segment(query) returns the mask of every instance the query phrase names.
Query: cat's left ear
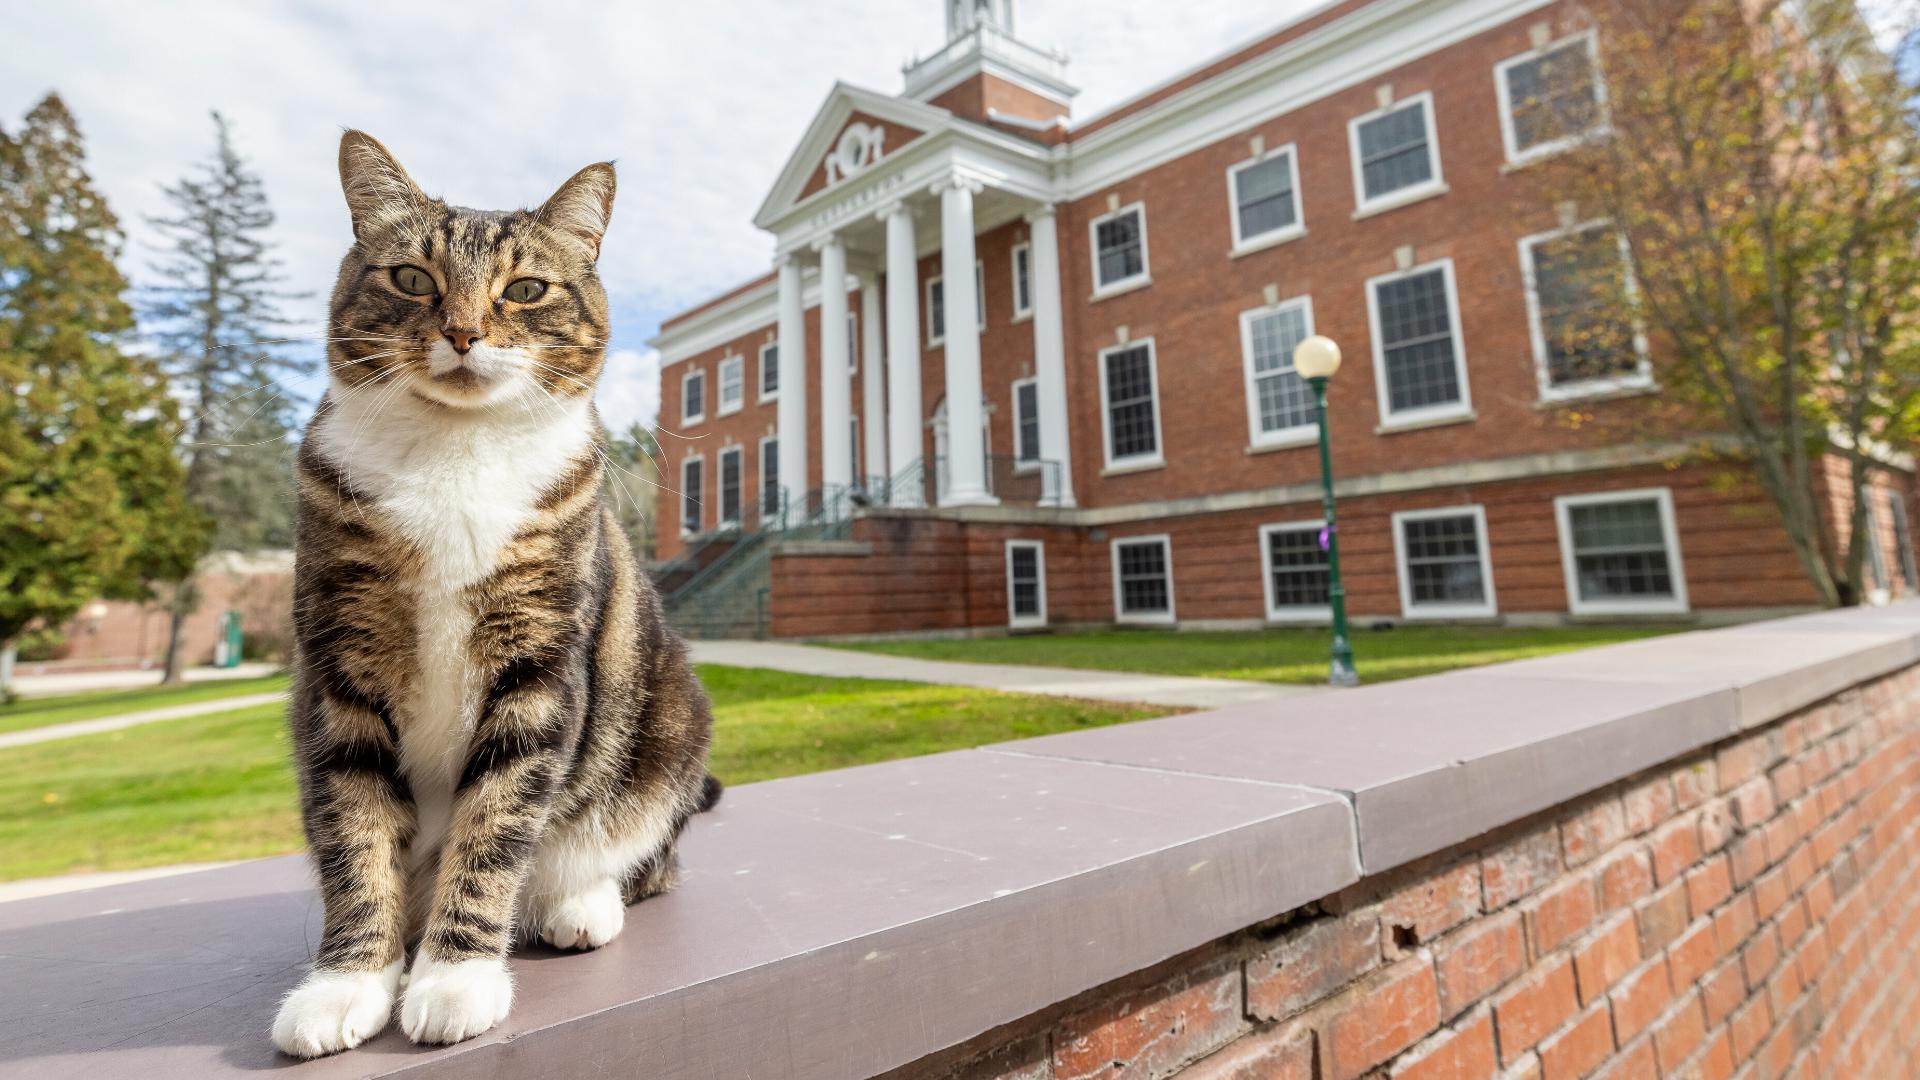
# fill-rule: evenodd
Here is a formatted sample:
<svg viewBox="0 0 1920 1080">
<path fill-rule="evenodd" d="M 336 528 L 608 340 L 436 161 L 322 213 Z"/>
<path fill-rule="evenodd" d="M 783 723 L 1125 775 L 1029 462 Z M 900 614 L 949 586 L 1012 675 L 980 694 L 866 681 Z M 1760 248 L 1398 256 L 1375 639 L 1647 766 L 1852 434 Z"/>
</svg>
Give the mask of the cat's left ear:
<svg viewBox="0 0 1920 1080">
<path fill-rule="evenodd" d="M 541 207 L 536 216 L 544 223 L 579 238 L 587 244 L 597 259 L 610 216 L 616 187 L 614 166 L 604 162 L 588 166 L 577 173 L 559 188 Z"/>
</svg>

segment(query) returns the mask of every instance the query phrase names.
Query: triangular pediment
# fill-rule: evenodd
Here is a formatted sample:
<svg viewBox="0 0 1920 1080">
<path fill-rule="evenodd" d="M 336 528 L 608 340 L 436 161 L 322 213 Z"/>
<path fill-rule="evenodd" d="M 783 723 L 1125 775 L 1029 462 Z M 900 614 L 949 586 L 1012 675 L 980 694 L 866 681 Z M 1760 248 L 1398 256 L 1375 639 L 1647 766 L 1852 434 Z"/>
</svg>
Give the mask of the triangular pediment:
<svg viewBox="0 0 1920 1080">
<path fill-rule="evenodd" d="M 794 205 L 827 188 L 854 178 L 920 137 L 953 125 L 952 113 L 937 107 L 839 82 L 821 105 L 755 216 L 755 223 L 764 228 Z"/>
</svg>

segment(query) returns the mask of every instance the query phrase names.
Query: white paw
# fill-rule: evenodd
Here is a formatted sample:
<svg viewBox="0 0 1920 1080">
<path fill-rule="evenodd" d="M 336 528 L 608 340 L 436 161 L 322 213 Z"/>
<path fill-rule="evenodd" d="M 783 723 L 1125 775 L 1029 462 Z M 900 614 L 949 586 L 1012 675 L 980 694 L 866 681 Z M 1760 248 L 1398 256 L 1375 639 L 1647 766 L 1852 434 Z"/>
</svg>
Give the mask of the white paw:
<svg viewBox="0 0 1920 1080">
<path fill-rule="evenodd" d="M 402 1003 L 400 1024 L 409 1038 L 417 1043 L 453 1043 L 472 1037 L 496 1025 L 507 1016 L 512 1003 L 513 986 L 504 961 L 490 958 L 446 963 L 422 957 L 415 962 Z"/>
<path fill-rule="evenodd" d="M 551 904 L 537 923 L 540 939 L 559 949 L 594 949 L 611 941 L 623 928 L 625 910 L 618 885 L 609 879 Z"/>
<path fill-rule="evenodd" d="M 311 1058 L 352 1048 L 384 1029 L 391 1019 L 392 1008 L 401 973 L 401 963 L 397 961 L 382 971 L 343 973 L 314 971 L 283 1000 L 271 1032 L 272 1042 L 283 1052 L 294 1057 Z"/>
</svg>

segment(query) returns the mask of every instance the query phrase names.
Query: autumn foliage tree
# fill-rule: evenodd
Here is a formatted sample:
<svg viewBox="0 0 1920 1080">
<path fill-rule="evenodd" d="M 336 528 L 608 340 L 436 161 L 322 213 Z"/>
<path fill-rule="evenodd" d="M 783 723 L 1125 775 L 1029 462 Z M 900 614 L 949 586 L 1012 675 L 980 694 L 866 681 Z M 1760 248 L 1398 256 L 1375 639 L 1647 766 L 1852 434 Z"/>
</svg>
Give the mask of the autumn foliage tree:
<svg viewBox="0 0 1920 1080">
<path fill-rule="evenodd" d="M 1732 437 L 1739 457 L 1777 509 L 1806 575 L 1825 604 L 1842 606 L 1863 600 L 1869 483 L 1893 452 L 1910 452 L 1920 424 L 1920 137 L 1902 67 L 1846 0 L 1595 0 L 1582 14 L 1596 26 L 1604 101 L 1581 96 L 1589 73 L 1561 68 L 1562 86 L 1548 82 L 1516 108 L 1517 121 L 1550 124 L 1571 115 L 1587 133 L 1525 170 L 1539 199 L 1558 207 L 1563 220 L 1604 219 L 1631 273 L 1589 283 L 1595 315 L 1568 332 L 1604 334 L 1629 325 L 1645 336 L 1664 395 L 1685 407 L 1701 428 Z"/>
</svg>

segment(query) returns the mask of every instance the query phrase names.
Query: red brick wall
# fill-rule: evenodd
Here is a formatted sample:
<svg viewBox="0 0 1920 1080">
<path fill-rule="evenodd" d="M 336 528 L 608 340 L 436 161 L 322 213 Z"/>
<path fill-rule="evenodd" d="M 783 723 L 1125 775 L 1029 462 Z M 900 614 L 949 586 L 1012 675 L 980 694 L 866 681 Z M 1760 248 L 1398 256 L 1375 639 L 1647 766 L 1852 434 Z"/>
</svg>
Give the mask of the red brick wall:
<svg viewBox="0 0 1920 1080">
<path fill-rule="evenodd" d="M 1839 695 L 1776 723 L 1336 895 L 1045 1011 L 893 1075 L 961 1080 L 1107 1080 L 1179 1076 L 1185 1080 L 1472 1080 L 1890 1078 L 1920 1076 L 1920 959 L 1909 945 L 1920 932 L 1920 735 L 1920 671 L 1911 669 Z"/>
<path fill-rule="evenodd" d="M 282 648 L 291 647 L 292 574 L 283 572 L 237 573 L 220 570 L 203 573 L 197 581 L 202 594 L 198 607 L 188 616 L 183 632 L 188 664 L 211 663 L 223 615 L 230 610 L 240 611 L 243 633 L 262 643 L 275 643 Z M 66 650 L 60 661 L 71 666 L 110 666 L 157 662 L 165 657 L 170 617 L 163 603 L 108 602 L 105 615 L 97 622 L 83 615 L 66 626 Z M 22 664 L 22 673 L 30 672 L 36 665 Z M 267 659 L 249 654 L 247 660 Z"/>
</svg>

